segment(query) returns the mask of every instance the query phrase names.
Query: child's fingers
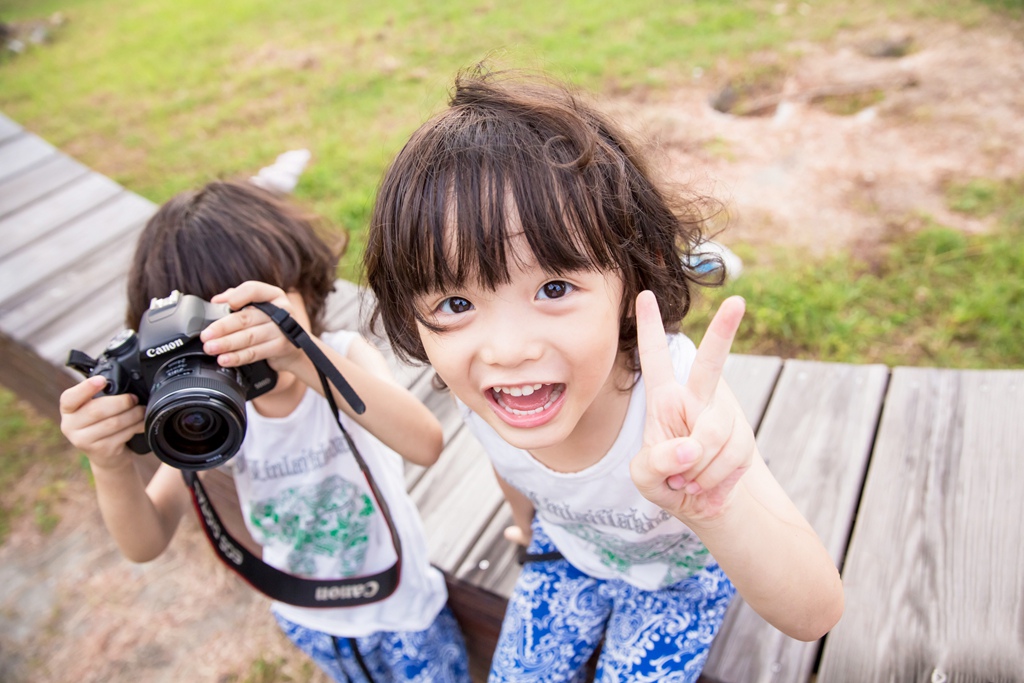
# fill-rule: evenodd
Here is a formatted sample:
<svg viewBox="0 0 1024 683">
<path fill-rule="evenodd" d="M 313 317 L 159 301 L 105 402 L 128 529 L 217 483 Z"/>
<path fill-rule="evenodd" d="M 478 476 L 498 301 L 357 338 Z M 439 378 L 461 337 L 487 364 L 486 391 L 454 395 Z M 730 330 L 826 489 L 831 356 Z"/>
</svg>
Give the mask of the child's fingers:
<svg viewBox="0 0 1024 683">
<path fill-rule="evenodd" d="M 675 375 L 657 300 L 651 291 L 642 291 L 636 299 L 636 312 L 638 353 L 649 403 L 654 392 L 659 386 L 675 382 Z"/>
<path fill-rule="evenodd" d="M 93 396 L 106 386 L 107 380 L 101 376 L 94 376 L 86 379 L 74 386 L 69 388 L 62 393 L 59 400 L 59 410 L 62 415 L 66 415 L 77 412 L 91 400 Z"/>
<path fill-rule="evenodd" d="M 109 417 L 86 428 L 81 431 L 83 440 L 91 442 L 98 442 L 108 440 L 114 440 L 120 444 L 124 443 L 135 433 L 143 430 L 145 411 L 144 406 L 136 406 L 129 410 Z M 126 434 L 123 440 L 111 438 L 122 434 Z"/>
<path fill-rule="evenodd" d="M 745 302 L 740 296 L 734 296 L 725 300 L 718 309 L 701 342 L 686 385 L 695 395 L 699 401 L 706 404 L 710 401 L 717 387 L 734 339 L 745 310 Z"/>
<path fill-rule="evenodd" d="M 235 287 L 227 290 L 213 297 L 211 301 L 215 303 L 227 303 L 232 310 L 238 311 L 249 304 L 254 302 L 273 301 L 284 296 L 284 291 L 280 288 L 270 284 L 257 281 L 247 281 Z"/>
<path fill-rule="evenodd" d="M 290 342 L 286 341 L 283 336 L 278 335 L 265 341 L 247 343 L 234 350 L 217 354 L 217 363 L 223 367 L 235 367 L 252 364 L 257 361 L 271 359 L 281 355 L 283 351 L 291 350 Z"/>
<path fill-rule="evenodd" d="M 677 491 L 683 484 L 691 479 L 690 470 L 704 455 L 698 441 L 688 437 L 683 437 L 662 442 L 641 450 L 631 461 L 630 470 L 634 484 L 643 495 L 656 502 L 666 487 Z"/>
<path fill-rule="evenodd" d="M 245 307 L 209 324 L 200 334 L 200 338 L 204 343 L 204 349 L 209 355 L 239 348 L 240 341 L 245 339 L 245 334 L 252 334 L 256 328 L 270 323 L 269 317 L 261 311 L 252 307 Z M 221 342 L 228 342 L 220 350 L 211 352 L 205 346 L 214 340 Z M 228 337 L 234 337 L 229 341 Z"/>
<path fill-rule="evenodd" d="M 691 436 L 700 443 L 705 457 L 690 470 L 690 477 L 699 488 L 691 486 L 686 492 L 693 494 L 708 490 L 717 486 L 736 469 L 748 465 L 756 449 L 755 438 L 739 404 L 725 383 L 721 382 L 712 401 L 696 420 Z"/>
</svg>

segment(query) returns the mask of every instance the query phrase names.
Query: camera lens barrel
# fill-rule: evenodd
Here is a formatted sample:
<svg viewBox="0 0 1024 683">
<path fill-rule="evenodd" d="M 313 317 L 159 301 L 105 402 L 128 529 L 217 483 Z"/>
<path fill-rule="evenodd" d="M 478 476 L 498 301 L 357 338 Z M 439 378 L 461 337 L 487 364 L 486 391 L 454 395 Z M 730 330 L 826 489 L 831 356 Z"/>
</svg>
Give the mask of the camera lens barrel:
<svg viewBox="0 0 1024 683">
<path fill-rule="evenodd" d="M 235 455 L 240 447 L 246 433 L 245 401 L 246 391 L 236 370 L 219 367 L 214 357 L 199 354 L 178 357 L 165 364 L 156 374 L 146 412 L 146 434 L 153 452 L 163 462 L 181 470 L 202 470 L 219 466 Z"/>
</svg>

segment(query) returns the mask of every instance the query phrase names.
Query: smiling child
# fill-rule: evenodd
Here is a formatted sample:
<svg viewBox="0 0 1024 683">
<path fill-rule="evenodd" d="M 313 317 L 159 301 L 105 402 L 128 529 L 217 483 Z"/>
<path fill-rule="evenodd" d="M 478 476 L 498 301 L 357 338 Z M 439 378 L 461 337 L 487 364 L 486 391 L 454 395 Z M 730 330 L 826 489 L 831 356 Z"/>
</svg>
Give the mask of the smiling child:
<svg viewBox="0 0 1024 683">
<path fill-rule="evenodd" d="M 766 468 L 750 427 L 720 374 L 745 308 L 739 297 L 724 302 L 698 348 L 677 330 L 701 277 L 687 256 L 701 243 L 702 218 L 695 203 L 681 205 L 659 188 L 634 148 L 606 118 L 567 87 L 514 74 L 472 73 L 459 76 L 448 108 L 416 130 L 384 176 L 371 223 L 366 259 L 368 282 L 378 298 L 375 314 L 401 356 L 430 363 L 459 404 L 467 424 L 486 450 L 512 508 L 515 526 L 507 535 L 529 546 L 529 556 L 509 604 L 491 671 L 491 681 L 574 681 L 600 642 L 598 680 L 697 680 L 729 602 L 737 590 L 758 613 L 789 636 L 813 641 L 831 628 L 842 613 L 843 595 L 838 572 L 821 542 Z"/>
</svg>

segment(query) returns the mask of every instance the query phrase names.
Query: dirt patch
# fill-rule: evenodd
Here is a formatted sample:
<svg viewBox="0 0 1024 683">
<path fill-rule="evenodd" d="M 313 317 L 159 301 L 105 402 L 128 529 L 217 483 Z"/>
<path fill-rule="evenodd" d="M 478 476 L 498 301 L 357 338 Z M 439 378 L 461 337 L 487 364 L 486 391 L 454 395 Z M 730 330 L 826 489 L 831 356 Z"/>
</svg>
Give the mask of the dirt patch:
<svg viewBox="0 0 1024 683">
<path fill-rule="evenodd" d="M 668 178 L 724 200 L 728 209 L 728 227 L 719 238 L 727 244 L 790 245 L 817 253 L 852 248 L 869 251 L 893 229 L 912 229 L 930 220 L 971 233 L 988 229 L 988 222 L 949 210 L 946 188 L 978 178 L 1007 180 L 1024 174 L 1024 29 L 1004 24 L 967 29 L 948 24 L 892 25 L 838 36 L 833 44 L 790 46 L 801 55 L 782 67 L 774 56 L 750 67 L 755 76 L 747 80 L 744 73 L 699 78 L 692 87 L 642 100 L 619 98 L 610 103 L 619 117 L 642 132 L 663 164 Z M 745 105 L 760 114 L 744 116 L 721 112 L 711 106 L 731 83 L 756 84 Z M 902 46 L 903 56 L 870 56 L 886 45 Z M 758 73 L 767 84 L 758 90 Z"/>
<path fill-rule="evenodd" d="M 747 73 L 704 75 L 676 92 L 615 97 L 605 102 L 621 119 L 644 133 L 669 178 L 719 197 L 728 204 L 728 229 L 719 236 L 725 244 L 787 245 L 819 252 L 848 248 L 870 251 L 893 230 L 912 228 L 930 219 L 969 232 L 988 230 L 988 223 L 948 210 L 945 188 L 977 178 L 1000 179 L 1024 175 L 1024 28 L 1006 22 L 968 29 L 943 24 L 893 25 L 841 35 L 829 45 L 795 44 L 784 56 L 766 56 Z M 83 477 L 63 489 L 59 525 L 50 535 L 41 535 L 28 517 L 20 521 L 0 550 L 0 681 L 74 682 L 323 680 L 279 633 L 268 612 L 268 604 L 216 561 L 194 521 L 184 524 L 166 555 L 144 566 L 123 561 L 104 530 L 91 488 Z M 708 103 L 720 97 L 727 83 L 758 85 L 742 92 L 756 117 L 722 113 Z M 879 40 L 904 47 L 889 57 L 870 56 Z"/>
<path fill-rule="evenodd" d="M 269 602 L 250 589 L 215 559 L 194 519 L 187 520 L 164 555 L 149 564 L 137 565 L 123 559 L 104 529 L 91 487 L 83 476 L 69 484 L 57 511 L 62 521 L 50 536 L 39 535 L 29 515 L 18 522 L 0 552 L 0 681 L 105 683 L 126 682 L 177 683 L 184 681 L 325 681 L 280 633 L 269 612 Z"/>
</svg>

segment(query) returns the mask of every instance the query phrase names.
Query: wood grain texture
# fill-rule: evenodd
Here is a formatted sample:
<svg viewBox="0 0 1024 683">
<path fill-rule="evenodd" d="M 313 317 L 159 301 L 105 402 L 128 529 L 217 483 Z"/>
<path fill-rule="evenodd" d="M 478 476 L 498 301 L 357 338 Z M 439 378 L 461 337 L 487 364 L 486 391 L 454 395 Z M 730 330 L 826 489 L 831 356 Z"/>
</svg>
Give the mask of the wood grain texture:
<svg viewBox="0 0 1024 683">
<path fill-rule="evenodd" d="M 21 133 L 13 136 L 0 143 L 0 183 L 27 170 L 58 153 L 52 145 L 33 135 L 26 133 Z"/>
<path fill-rule="evenodd" d="M 1021 529 L 1024 512 L 1024 469 L 1020 455 L 1024 436 L 1024 371 L 958 371 L 921 368 L 896 368 L 894 373 L 843 574 L 847 600 L 845 615 L 826 641 L 819 677 L 821 683 L 873 681 L 1022 681 L 1024 677 L 1024 546 Z"/>
<path fill-rule="evenodd" d="M 730 354 L 723 370 L 723 377 L 728 385 L 739 401 L 747 420 L 756 432 L 760 424 L 782 367 L 782 360 L 776 357 Z"/>
<path fill-rule="evenodd" d="M 0 114 L 0 143 L 19 134 L 22 130 L 21 126 L 9 118 L 2 114 Z"/>
<path fill-rule="evenodd" d="M 134 248 L 133 241 L 125 241 L 111 246 L 105 251 L 103 259 L 84 259 L 75 266 L 39 283 L 15 306 L 5 307 L 0 301 L 0 333 L 21 339 L 30 344 L 52 326 L 61 327 L 68 316 L 80 311 L 85 313 L 107 307 L 121 306 L 120 315 L 124 314 L 123 304 L 126 296 L 126 281 L 127 265 Z M 80 345 L 85 344 L 84 340 L 74 342 Z"/>
<path fill-rule="evenodd" d="M 44 239 L 33 242 L 6 260 L 0 270 L 0 311 L 7 310 L 18 303 L 34 287 L 83 261 L 103 258 L 103 250 L 116 243 L 133 242 L 146 221 L 156 211 L 153 203 L 131 193 L 123 192 L 93 210 L 47 234 Z M 120 263 L 112 267 L 121 267 Z"/>
<path fill-rule="evenodd" d="M 503 535 L 505 529 L 513 525 L 511 509 L 507 502 L 503 503 L 465 560 L 456 572 L 456 576 L 461 580 L 494 593 L 506 600 L 510 597 L 521 568 L 516 558 L 516 545 L 506 540 Z"/>
<path fill-rule="evenodd" d="M 814 528 L 839 566 L 843 557 L 889 373 L 885 366 L 859 366 L 787 360 L 758 433 L 759 449 L 776 478 Z M 737 683 L 768 681 L 806 682 L 811 675 L 820 644 L 802 642 L 787 637 L 758 616 L 741 598 L 737 598 L 729 611 L 704 671 L 704 680 Z"/>
<path fill-rule="evenodd" d="M 430 561 L 447 573 L 454 574 L 481 535 L 502 502 L 503 498 L 490 465 L 478 441 L 466 429 L 458 431 L 438 461 L 428 469 L 411 490 L 412 498 L 420 512 L 427 533 Z"/>
<path fill-rule="evenodd" d="M 17 174 L 0 183 L 0 218 L 4 218 L 16 211 L 34 202 L 39 201 L 64 185 L 90 172 L 84 165 L 62 154 L 55 154 L 22 173 Z"/>
<path fill-rule="evenodd" d="M 0 265 L 25 245 L 44 238 L 51 231 L 93 209 L 124 191 L 120 185 L 97 173 L 89 173 L 77 178 L 51 193 L 45 202 L 36 202 L 29 204 L 13 215 L 0 220 L 0 233 L 3 237 L 0 247 Z"/>
</svg>

